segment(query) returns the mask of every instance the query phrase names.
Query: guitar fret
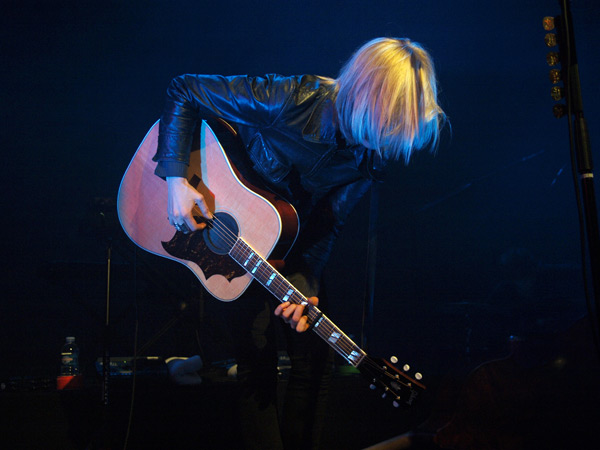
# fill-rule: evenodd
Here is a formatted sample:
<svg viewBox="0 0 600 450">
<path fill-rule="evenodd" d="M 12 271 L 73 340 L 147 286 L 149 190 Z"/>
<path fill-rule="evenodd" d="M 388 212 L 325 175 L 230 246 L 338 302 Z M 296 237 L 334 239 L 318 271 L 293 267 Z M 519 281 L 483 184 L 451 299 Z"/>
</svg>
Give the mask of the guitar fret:
<svg viewBox="0 0 600 450">
<path fill-rule="evenodd" d="M 261 257 L 248 246 L 243 240 L 238 238 L 230 253 L 234 260 L 240 264 L 258 281 L 281 301 L 286 301 L 295 291 L 289 283 L 286 283 L 285 289 L 281 289 L 284 278 L 277 272 Z"/>
<path fill-rule="evenodd" d="M 321 338 L 327 342 L 342 356 L 351 364 L 355 367 L 359 365 L 362 360 L 366 355 L 364 351 L 359 347 L 324 315 L 321 316 L 312 328 Z"/>
<path fill-rule="evenodd" d="M 340 332 L 334 331 L 329 335 L 328 341 L 334 344 L 338 342 L 337 341 L 341 336 Z"/>
<path fill-rule="evenodd" d="M 252 257 L 253 255 L 254 257 L 254 252 L 252 252 L 248 257 L 246 260 L 243 264 L 244 267 L 246 267 L 250 261 Z"/>
<path fill-rule="evenodd" d="M 251 269 L 251 273 L 254 275 L 260 266 L 262 262 L 260 259 L 259 261 L 257 261 L 256 265 Z"/>
</svg>

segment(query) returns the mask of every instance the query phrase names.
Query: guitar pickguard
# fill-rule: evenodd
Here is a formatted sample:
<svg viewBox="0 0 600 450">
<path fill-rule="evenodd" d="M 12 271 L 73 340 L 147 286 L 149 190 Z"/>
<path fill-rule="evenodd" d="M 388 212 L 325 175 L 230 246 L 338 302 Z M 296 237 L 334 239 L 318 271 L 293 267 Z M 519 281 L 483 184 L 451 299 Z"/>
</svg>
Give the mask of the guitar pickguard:
<svg viewBox="0 0 600 450">
<path fill-rule="evenodd" d="M 206 243 L 203 235 L 205 231 L 201 230 L 186 235 L 182 232 L 176 232 L 172 239 L 167 242 L 162 241 L 161 243 L 165 251 L 176 258 L 182 259 L 196 263 L 202 270 L 207 280 L 214 275 L 218 274 L 224 277 L 229 281 L 235 278 L 245 275 L 246 271 L 241 267 L 228 255 L 220 255 L 215 253 L 210 250 Z"/>
</svg>

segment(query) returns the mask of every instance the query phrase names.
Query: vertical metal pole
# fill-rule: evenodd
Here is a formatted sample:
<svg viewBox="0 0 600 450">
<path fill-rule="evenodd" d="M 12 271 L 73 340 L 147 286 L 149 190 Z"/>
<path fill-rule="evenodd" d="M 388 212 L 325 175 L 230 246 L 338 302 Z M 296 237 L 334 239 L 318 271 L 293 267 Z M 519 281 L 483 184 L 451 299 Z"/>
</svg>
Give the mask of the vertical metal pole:
<svg viewBox="0 0 600 450">
<path fill-rule="evenodd" d="M 107 408 L 109 401 L 109 387 L 110 365 L 110 355 L 109 351 L 110 343 L 110 293 L 111 271 L 112 240 L 109 239 L 107 253 L 107 274 L 106 297 L 106 311 L 104 329 L 104 335 L 103 368 L 102 400 L 102 404 Z"/>
<path fill-rule="evenodd" d="M 587 126 L 583 112 L 581 89 L 571 13 L 569 0 L 558 0 L 563 14 L 559 24 L 561 61 L 566 78 L 567 99 L 570 125 L 569 124 L 570 137 L 574 145 L 575 159 L 580 180 L 579 185 L 581 192 L 585 222 L 591 275 L 596 316 L 596 330 L 600 329 L 600 237 L 593 181 L 593 167 L 591 147 Z"/>
</svg>

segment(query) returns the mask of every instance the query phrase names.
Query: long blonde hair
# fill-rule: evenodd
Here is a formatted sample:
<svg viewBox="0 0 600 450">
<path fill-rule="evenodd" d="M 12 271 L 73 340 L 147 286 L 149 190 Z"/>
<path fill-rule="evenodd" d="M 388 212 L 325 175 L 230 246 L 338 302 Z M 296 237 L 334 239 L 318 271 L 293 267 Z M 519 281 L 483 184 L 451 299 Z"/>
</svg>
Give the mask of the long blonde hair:
<svg viewBox="0 0 600 450">
<path fill-rule="evenodd" d="M 432 60 L 428 53 L 418 44 L 407 39 L 397 38 L 377 38 L 366 43 L 345 64 L 336 80 L 337 97 L 336 108 L 341 132 L 350 144 L 361 144 L 378 151 L 383 159 L 403 159 L 407 164 L 413 151 L 429 146 L 433 149 L 437 147 L 440 129 L 446 117 L 437 100 L 437 83 Z"/>
</svg>

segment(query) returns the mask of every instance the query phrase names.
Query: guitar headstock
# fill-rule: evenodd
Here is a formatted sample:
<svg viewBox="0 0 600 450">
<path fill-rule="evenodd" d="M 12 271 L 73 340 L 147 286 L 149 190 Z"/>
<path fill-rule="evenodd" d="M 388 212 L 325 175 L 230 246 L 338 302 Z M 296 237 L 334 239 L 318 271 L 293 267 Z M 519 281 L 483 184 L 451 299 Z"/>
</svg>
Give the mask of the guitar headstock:
<svg viewBox="0 0 600 450">
<path fill-rule="evenodd" d="M 388 360 L 366 356 L 358 367 L 359 371 L 371 382 L 370 389 L 381 389 L 383 398 L 390 397 L 394 406 L 399 407 L 400 405 L 411 406 L 420 393 L 426 389 L 425 385 L 421 383 L 422 376 L 419 372 L 410 375 L 411 369 L 409 365 L 405 364 L 400 371 L 395 365 L 398 360 L 394 357 L 390 358 L 391 362 Z"/>
</svg>

